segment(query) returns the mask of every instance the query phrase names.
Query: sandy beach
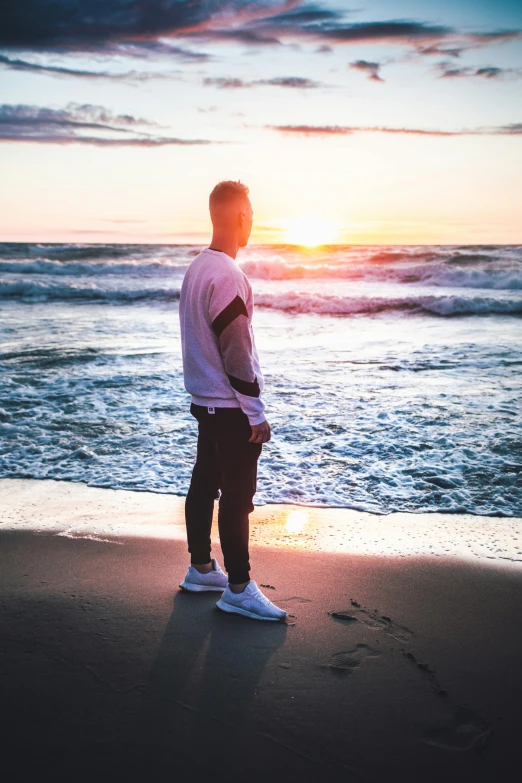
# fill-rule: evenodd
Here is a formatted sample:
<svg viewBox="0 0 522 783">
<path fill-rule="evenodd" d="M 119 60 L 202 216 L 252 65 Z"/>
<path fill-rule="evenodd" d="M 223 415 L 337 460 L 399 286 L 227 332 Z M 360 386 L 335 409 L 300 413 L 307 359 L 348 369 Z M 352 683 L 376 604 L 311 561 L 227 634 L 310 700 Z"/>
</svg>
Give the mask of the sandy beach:
<svg viewBox="0 0 522 783">
<path fill-rule="evenodd" d="M 351 5 L 335 0 L 129 2 L 125 0 L 10 0 L 0 28 L 2 201 L 0 243 L 0 783 L 439 783 L 519 783 L 522 779 L 522 335 L 522 2 L 378 2 Z M 190 564 L 209 566 L 208 527 L 215 575 L 197 578 Z"/>
<path fill-rule="evenodd" d="M 268 596 L 289 612 L 288 623 L 261 623 L 218 612 L 215 594 L 188 595 L 178 588 L 188 564 L 180 497 L 93 489 L 65 482 L 10 480 L 0 482 L 4 506 L 1 515 L 2 731 L 10 781 L 31 781 L 44 774 L 76 780 L 166 780 L 178 775 L 203 773 L 243 780 L 382 780 L 383 776 L 409 781 L 512 781 L 518 765 L 518 740 L 522 719 L 519 701 L 520 685 L 522 575 L 515 547 L 521 520 L 475 518 L 475 540 L 483 542 L 483 552 L 463 552 L 463 538 L 456 535 L 452 551 L 442 532 L 466 527 L 458 516 L 427 515 L 419 540 L 408 540 L 406 521 L 339 510 L 261 505 L 252 515 L 251 575 Z M 494 540 L 496 526 L 512 532 L 512 540 Z M 212 553 L 223 563 L 216 530 Z M 434 547 L 434 554 L 419 554 L 421 544 Z M 498 550 L 494 561 L 488 541 Z M 394 535 L 382 535 L 387 524 Z"/>
</svg>

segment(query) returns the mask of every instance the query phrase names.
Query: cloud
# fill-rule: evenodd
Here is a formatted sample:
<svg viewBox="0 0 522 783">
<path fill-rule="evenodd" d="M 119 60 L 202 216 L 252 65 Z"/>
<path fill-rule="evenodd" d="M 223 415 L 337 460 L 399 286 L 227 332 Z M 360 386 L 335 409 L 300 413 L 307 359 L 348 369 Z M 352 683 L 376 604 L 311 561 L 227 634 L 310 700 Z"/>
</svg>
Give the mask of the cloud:
<svg viewBox="0 0 522 783">
<path fill-rule="evenodd" d="M 458 59 L 469 47 L 463 46 L 448 47 L 440 44 L 434 44 L 422 45 L 416 45 L 415 50 L 418 55 L 425 56 L 438 56 L 442 55 Z"/>
<path fill-rule="evenodd" d="M 278 24 L 281 26 L 295 27 L 297 25 L 306 26 L 312 24 L 336 23 L 342 16 L 339 11 L 322 7 L 316 3 L 311 3 L 307 5 L 300 3 L 296 3 L 291 7 L 289 7 L 269 17 L 276 19 Z"/>
<path fill-rule="evenodd" d="M 295 3 L 260 2 L 250 3 L 243 0 L 227 0 L 226 4 L 216 0 L 124 0 L 49 0 L 7 0 L 7 11 L 4 11 L 0 33 L 0 47 L 33 50 L 90 51 L 97 50 L 102 46 L 130 43 L 137 46 L 181 33 L 203 32 L 219 22 L 227 27 L 233 19 L 240 23 L 247 23 L 261 15 L 280 11 Z"/>
<path fill-rule="evenodd" d="M 474 47 L 511 40 L 522 36 L 521 30 L 495 30 L 487 32 L 461 32 L 454 27 L 414 20 L 395 19 L 369 22 L 347 23 L 341 11 L 326 11 L 316 6 L 308 6 L 308 12 L 304 13 L 303 7 L 279 13 L 269 14 L 242 24 L 214 25 L 204 30 L 193 31 L 192 35 L 214 41 L 235 39 L 244 43 L 261 44 L 281 44 L 287 41 L 311 40 L 323 47 L 367 43 L 395 44 L 412 47 L 418 54 L 431 54 L 444 52 L 450 56 L 458 57 L 465 48 Z"/>
<path fill-rule="evenodd" d="M 499 131 L 502 135 L 522 135 L 522 123 L 513 123 L 502 127 Z"/>
<path fill-rule="evenodd" d="M 252 30 L 240 28 L 234 29 L 224 29 L 201 31 L 190 34 L 197 38 L 206 41 L 221 43 L 226 42 L 238 43 L 253 47 L 266 46 L 281 46 L 283 42 L 275 35 L 269 35 L 261 31 Z"/>
<path fill-rule="evenodd" d="M 97 52 L 109 54 L 116 54 L 138 58 L 147 58 L 151 56 L 157 57 L 159 55 L 164 56 L 169 59 L 173 59 L 178 60 L 186 64 L 195 63 L 202 63 L 214 60 L 213 56 L 205 52 L 196 51 L 175 45 L 170 41 L 166 40 L 152 40 L 150 41 L 142 40 L 134 43 L 130 42 L 121 42 L 112 44 L 108 44 L 105 48 L 97 47 Z"/>
<path fill-rule="evenodd" d="M 257 84 L 268 86 L 275 86 L 299 89 L 311 89 L 323 86 L 321 83 L 308 78 L 298 77 L 274 77 L 274 78 L 258 80 Z"/>
<path fill-rule="evenodd" d="M 474 129 L 449 131 L 437 129 L 401 128 L 396 128 L 384 126 L 346 126 L 326 125 L 322 126 L 302 125 L 270 125 L 264 126 L 266 129 L 276 131 L 282 134 L 291 135 L 324 137 L 331 136 L 345 136 L 360 133 L 371 133 L 441 137 L 453 137 L 475 135 L 522 135 L 522 123 L 514 123 L 509 125 Z"/>
<path fill-rule="evenodd" d="M 208 140 L 175 138 L 141 130 L 143 126 L 154 128 L 155 124 L 131 115 L 116 115 L 101 106 L 70 104 L 65 109 L 55 109 L 26 105 L 5 105 L 0 105 L 0 142 L 26 142 L 64 144 L 78 143 L 99 146 L 130 146 L 149 147 L 171 145 L 196 145 L 213 143 Z"/>
<path fill-rule="evenodd" d="M 347 126 L 327 125 L 323 126 L 301 125 L 285 125 L 279 126 L 265 126 L 267 129 L 277 131 L 283 134 L 291 135 L 312 136 L 342 136 L 360 133 L 378 133 L 437 136 L 451 136 L 460 135 L 460 132 L 416 129 L 367 126 Z"/>
<path fill-rule="evenodd" d="M 498 78 L 505 75 L 507 73 L 511 73 L 515 69 L 508 69 L 497 67 L 481 67 L 481 68 L 476 69 L 474 76 L 479 76 L 490 79 Z"/>
<path fill-rule="evenodd" d="M 48 108 L 23 105 L 0 105 L 0 124 L 5 124 L 13 122 L 22 122 L 28 125 L 41 123 L 56 124 L 63 127 L 70 126 L 87 128 L 114 129 L 118 126 L 120 131 L 124 125 L 126 130 L 131 126 L 151 125 L 152 123 L 144 119 L 130 115 L 117 115 L 103 107 L 90 104 L 77 104 L 71 103 L 64 109 L 57 110 Z"/>
<path fill-rule="evenodd" d="M 235 19 L 229 20 L 229 25 L 213 25 L 205 30 L 194 31 L 194 35 L 206 40 L 221 41 L 229 40 L 255 46 L 268 46 L 281 45 L 283 37 L 294 39 L 307 36 L 307 32 L 313 25 L 332 24 L 343 18 L 343 14 L 338 11 L 321 7 L 317 4 L 304 4 L 297 0 L 290 0 L 278 8 L 268 9 L 251 20 L 242 20 L 238 25 Z M 325 43 L 323 51 L 330 49 Z"/>
<path fill-rule="evenodd" d="M 104 79 L 116 81 L 140 82 L 147 81 L 154 78 L 166 78 L 169 74 L 148 73 L 135 71 L 131 71 L 123 73 L 112 73 L 108 71 L 94 71 L 67 67 L 38 64 L 19 59 L 13 59 L 1 54 L 0 55 L 0 66 L 4 65 L 7 69 L 61 77 L 74 77 L 93 80 Z"/>
<path fill-rule="evenodd" d="M 449 35 L 447 40 L 441 40 L 433 42 L 423 43 L 414 43 L 414 50 L 415 54 L 422 57 L 437 56 L 441 56 L 450 57 L 454 59 L 459 59 L 463 53 L 491 44 L 498 44 L 522 38 L 522 31 L 518 30 L 504 31 L 500 30 L 487 33 L 461 33 L 454 31 L 453 35 Z"/>
<path fill-rule="evenodd" d="M 341 44 L 371 42 L 386 42 L 411 43 L 417 41 L 439 41 L 455 33 L 454 29 L 447 26 L 409 20 L 390 20 L 371 22 L 346 23 L 346 12 L 323 8 L 316 4 L 304 5 L 296 1 L 292 7 L 279 12 L 260 14 L 257 18 L 238 24 L 232 18 L 227 25 L 214 24 L 204 29 L 196 30 L 187 34 L 213 40 L 225 40 L 233 38 L 254 44 L 281 43 L 285 40 L 311 39 L 317 41 L 326 52 L 333 44 Z"/>
<path fill-rule="evenodd" d="M 381 63 L 362 60 L 358 60 L 353 62 L 349 63 L 349 68 L 360 71 L 366 74 L 371 81 L 384 82 L 384 79 L 380 76 L 379 71 L 381 67 Z"/>
<path fill-rule="evenodd" d="M 331 42 L 344 43 L 375 42 L 392 42 L 409 43 L 413 40 L 439 40 L 454 32 L 450 27 L 439 25 L 431 25 L 426 23 L 407 20 L 388 20 L 390 21 L 366 22 L 347 24 L 341 24 L 308 26 L 304 31 L 307 35 L 318 36 Z"/>
<path fill-rule="evenodd" d="M 237 89 L 250 88 L 260 86 L 272 86 L 297 89 L 311 89 L 323 86 L 321 83 L 308 78 L 298 77 L 277 77 L 266 79 L 262 79 L 247 81 L 238 78 L 220 77 L 205 77 L 203 81 L 204 86 L 213 86 L 222 89 Z"/>
<path fill-rule="evenodd" d="M 482 78 L 490 80 L 500 80 L 506 78 L 518 78 L 522 77 L 522 69 L 506 68 L 490 66 L 478 67 L 455 67 L 447 63 L 440 63 L 436 68 L 439 78 L 449 79 L 462 78 Z"/>
<path fill-rule="evenodd" d="M 420 54 L 434 54 L 434 48 L 457 53 L 462 46 L 478 46 L 510 40 L 521 37 L 520 30 L 495 30 L 483 32 L 462 32 L 450 26 L 408 19 L 394 19 L 366 22 L 348 22 L 349 10 L 325 8 L 319 3 L 307 3 L 300 0 L 258 0 L 254 3 L 242 0 L 152 0 L 48 0 L 7 0 L 0 30 L 0 48 L 37 51 L 92 52 L 162 53 L 190 60 L 205 59 L 208 55 L 184 49 L 178 45 L 182 40 L 233 41 L 249 46 L 272 46 L 287 42 L 312 41 L 322 46 L 368 43 L 394 43 L 416 48 Z"/>
<path fill-rule="evenodd" d="M 218 77 L 207 77 L 203 79 L 203 86 L 214 86 L 223 89 L 240 89 L 246 87 L 250 84 L 238 78 Z"/>
</svg>

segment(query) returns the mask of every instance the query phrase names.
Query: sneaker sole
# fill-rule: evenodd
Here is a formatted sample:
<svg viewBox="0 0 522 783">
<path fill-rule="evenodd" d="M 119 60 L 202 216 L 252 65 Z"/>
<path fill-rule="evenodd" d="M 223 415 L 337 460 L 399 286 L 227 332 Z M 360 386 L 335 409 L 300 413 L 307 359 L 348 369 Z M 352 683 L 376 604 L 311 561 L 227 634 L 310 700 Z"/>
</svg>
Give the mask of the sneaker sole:
<svg viewBox="0 0 522 783">
<path fill-rule="evenodd" d="M 274 621 L 279 622 L 286 619 L 286 614 L 282 617 L 274 617 L 262 616 L 244 609 L 240 608 L 219 600 L 216 604 L 216 607 L 228 613 L 234 613 L 249 617 L 253 619 L 269 621 Z"/>
<path fill-rule="evenodd" d="M 192 583 L 183 582 L 178 585 L 183 590 L 191 592 L 216 591 L 223 592 L 227 588 L 225 587 L 200 585 Z"/>
</svg>

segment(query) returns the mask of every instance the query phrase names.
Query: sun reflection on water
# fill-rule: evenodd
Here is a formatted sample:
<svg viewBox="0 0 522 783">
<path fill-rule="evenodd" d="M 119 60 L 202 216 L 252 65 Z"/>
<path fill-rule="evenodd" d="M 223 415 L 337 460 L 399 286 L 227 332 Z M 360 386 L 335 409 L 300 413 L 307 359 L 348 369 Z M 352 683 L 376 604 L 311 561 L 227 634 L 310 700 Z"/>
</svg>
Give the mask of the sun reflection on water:
<svg viewBox="0 0 522 783">
<path fill-rule="evenodd" d="M 301 533 L 305 527 L 309 519 L 309 514 L 307 510 L 294 510 L 288 513 L 285 522 L 285 529 L 288 533 L 295 534 Z"/>
</svg>

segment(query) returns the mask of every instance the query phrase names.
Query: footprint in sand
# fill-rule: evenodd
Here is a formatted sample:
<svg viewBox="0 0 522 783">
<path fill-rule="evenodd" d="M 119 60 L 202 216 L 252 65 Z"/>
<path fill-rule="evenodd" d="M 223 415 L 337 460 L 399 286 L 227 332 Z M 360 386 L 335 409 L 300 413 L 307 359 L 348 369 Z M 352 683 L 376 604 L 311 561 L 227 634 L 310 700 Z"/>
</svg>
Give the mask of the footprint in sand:
<svg viewBox="0 0 522 783">
<path fill-rule="evenodd" d="M 426 663 L 419 662 L 414 654 L 403 649 L 402 651 L 403 655 L 413 663 L 419 671 L 428 681 L 439 696 L 447 697 L 447 691 L 441 687 L 437 680 L 435 671 Z"/>
<path fill-rule="evenodd" d="M 333 654 L 329 663 L 321 665 L 321 668 L 328 668 L 339 674 L 347 674 L 352 672 L 366 660 L 379 657 L 383 654 L 379 650 L 363 643 L 357 645 L 352 649 L 338 652 Z"/>
<path fill-rule="evenodd" d="M 422 742 L 452 751 L 468 751 L 482 747 L 490 735 L 492 728 L 486 719 L 467 705 L 451 705 L 451 701 L 446 690 L 440 686 L 435 671 L 426 663 L 420 662 L 413 653 L 406 651 L 402 648 L 402 654 L 416 667 L 419 672 L 430 684 L 437 695 L 445 698 L 446 707 L 450 715 L 451 725 L 430 729 L 422 739 Z"/>
<path fill-rule="evenodd" d="M 438 727 L 429 730 L 422 739 L 423 742 L 449 751 L 469 751 L 483 747 L 492 731 L 492 727 L 484 717 L 467 705 L 452 705 L 446 690 L 440 686 L 435 671 L 426 663 L 419 661 L 412 652 L 402 649 L 402 653 L 429 683 L 437 695 L 443 697 L 450 716 L 450 725 Z M 394 622 L 388 616 L 379 614 L 377 610 L 366 610 L 357 601 L 351 598 L 351 609 L 327 613 L 346 624 L 364 623 L 367 627 L 381 631 L 398 641 L 405 643 L 411 641 L 414 634 L 410 629 Z M 349 673 L 358 667 L 364 659 L 377 657 L 383 654 L 367 645 L 359 644 L 353 649 L 334 654 L 327 667 L 339 673 Z"/>
<path fill-rule="evenodd" d="M 467 751 L 483 747 L 491 732 L 491 725 L 479 714 L 466 705 L 459 705 L 452 711 L 453 725 L 447 727 L 432 729 L 423 737 L 423 742 L 451 751 Z"/>
<path fill-rule="evenodd" d="M 284 603 L 288 603 L 293 601 L 299 603 L 305 603 L 312 602 L 312 599 L 308 599 L 303 597 L 298 596 L 294 596 L 292 597 L 281 599 L 279 599 L 278 603 L 282 604 Z"/>
<path fill-rule="evenodd" d="M 385 615 L 380 615 L 377 610 L 368 610 L 361 607 L 361 605 L 352 599 L 351 601 L 352 607 L 350 610 L 344 610 L 327 613 L 331 616 L 349 623 L 359 621 L 363 623 L 368 627 L 372 629 L 381 631 L 398 641 L 405 642 L 409 641 L 413 635 L 412 631 L 406 627 L 392 621 L 391 618 Z"/>
</svg>

